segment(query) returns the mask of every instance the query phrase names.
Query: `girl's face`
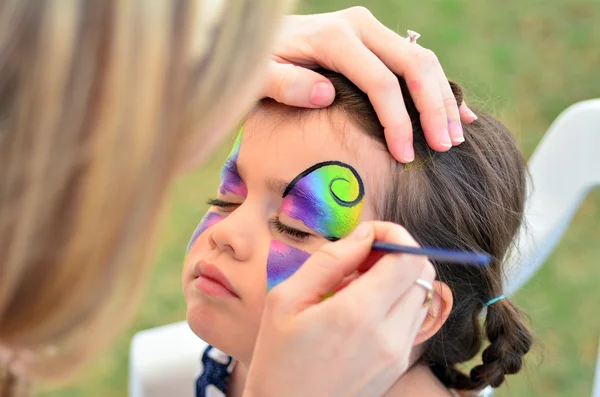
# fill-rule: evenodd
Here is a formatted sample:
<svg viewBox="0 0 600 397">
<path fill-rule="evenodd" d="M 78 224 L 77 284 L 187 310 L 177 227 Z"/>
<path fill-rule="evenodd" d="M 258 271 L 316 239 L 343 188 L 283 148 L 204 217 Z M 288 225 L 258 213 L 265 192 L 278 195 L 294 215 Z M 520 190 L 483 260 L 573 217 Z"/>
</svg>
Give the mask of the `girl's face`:
<svg viewBox="0 0 600 397">
<path fill-rule="evenodd" d="M 250 362 L 266 295 L 269 290 L 290 276 L 311 254 L 327 241 L 346 236 L 362 221 L 375 219 L 375 200 L 393 160 L 384 149 L 342 117 L 331 112 L 311 112 L 307 116 L 287 118 L 278 104 L 275 110 L 260 110 L 247 120 L 223 168 L 220 187 L 212 205 L 191 238 L 183 272 L 183 288 L 188 307 L 188 321 L 193 331 L 204 340 L 243 362 Z"/>
</svg>

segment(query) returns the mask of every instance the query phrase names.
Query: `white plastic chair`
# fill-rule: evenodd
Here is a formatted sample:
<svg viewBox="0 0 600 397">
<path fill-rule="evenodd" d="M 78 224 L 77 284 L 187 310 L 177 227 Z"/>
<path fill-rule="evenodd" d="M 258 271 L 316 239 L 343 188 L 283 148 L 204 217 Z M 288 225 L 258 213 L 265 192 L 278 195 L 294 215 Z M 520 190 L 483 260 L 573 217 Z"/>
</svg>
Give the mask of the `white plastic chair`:
<svg viewBox="0 0 600 397">
<path fill-rule="evenodd" d="M 506 295 L 512 295 L 528 281 L 541 266 L 560 240 L 581 202 L 592 187 L 600 184 L 600 156 L 596 152 L 600 145 L 600 99 L 578 103 L 565 110 L 551 126 L 529 161 L 529 169 L 533 186 L 529 185 L 529 196 L 525 213 L 525 227 L 518 238 L 518 255 L 509 260 Z M 185 321 L 139 332 L 133 338 L 130 357 L 130 397 L 193 397 L 195 393 L 195 380 L 202 351 L 206 345 L 193 334 Z M 600 397 L 600 351 L 592 397 Z"/>
<path fill-rule="evenodd" d="M 526 227 L 522 229 L 517 244 L 519 251 L 511 263 L 507 284 L 507 294 L 511 295 L 523 286 L 537 271 L 545 261 L 562 237 L 582 201 L 593 187 L 600 185 L 600 157 L 597 152 L 600 147 L 600 98 L 581 102 L 569 107 L 556 119 L 538 145 L 528 164 L 532 185 L 529 186 L 528 199 L 525 212 Z"/>
<path fill-rule="evenodd" d="M 195 397 L 195 381 L 198 375 L 201 356 L 207 344 L 196 336 L 190 329 L 186 321 L 175 323 L 138 332 L 133 338 L 130 353 L 129 397 Z"/>
</svg>

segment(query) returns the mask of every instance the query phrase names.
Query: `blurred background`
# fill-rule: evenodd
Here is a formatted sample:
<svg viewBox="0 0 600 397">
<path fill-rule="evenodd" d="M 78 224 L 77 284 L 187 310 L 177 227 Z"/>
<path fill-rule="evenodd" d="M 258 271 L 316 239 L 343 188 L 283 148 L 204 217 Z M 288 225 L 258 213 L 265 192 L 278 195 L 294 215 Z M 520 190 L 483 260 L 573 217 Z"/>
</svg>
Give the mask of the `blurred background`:
<svg viewBox="0 0 600 397">
<path fill-rule="evenodd" d="M 299 13 L 312 13 L 332 11 L 355 5 L 366 6 L 388 27 L 404 35 L 407 28 L 421 32 L 420 44 L 436 52 L 449 78 L 464 86 L 469 105 L 489 111 L 507 124 L 517 138 L 525 154 L 528 158 L 551 123 L 568 105 L 600 95 L 600 0 L 414 0 L 376 0 L 360 1 L 338 0 L 306 0 L 300 2 Z M 495 395 L 501 397 L 547 396 L 590 396 L 600 329 L 600 192 L 597 188 L 584 202 L 558 248 L 533 280 L 513 298 L 529 315 L 540 340 L 526 362 L 526 369 L 511 378 Z M 187 241 L 206 209 L 206 200 L 217 188 L 219 170 L 230 148 L 228 142 L 205 166 L 179 181 L 173 189 L 171 211 L 165 224 L 160 250 L 151 280 L 134 321 L 110 351 L 85 369 L 76 380 L 59 389 L 41 389 L 37 395 L 44 397 L 127 396 L 129 342 L 134 333 L 140 330 L 185 319 L 185 306 L 180 289 L 180 273 Z M 569 162 L 569 157 L 555 160 Z"/>
</svg>

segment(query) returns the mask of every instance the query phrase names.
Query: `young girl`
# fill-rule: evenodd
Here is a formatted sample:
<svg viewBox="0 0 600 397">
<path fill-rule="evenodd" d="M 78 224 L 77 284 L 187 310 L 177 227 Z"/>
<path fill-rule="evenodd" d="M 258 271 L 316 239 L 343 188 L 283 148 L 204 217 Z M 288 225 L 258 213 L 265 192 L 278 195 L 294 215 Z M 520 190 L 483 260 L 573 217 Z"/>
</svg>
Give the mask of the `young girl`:
<svg viewBox="0 0 600 397">
<path fill-rule="evenodd" d="M 337 94 L 334 105 L 324 110 L 295 109 L 268 100 L 262 101 L 247 119 L 223 168 L 221 186 L 206 215 L 191 238 L 183 273 L 183 287 L 188 306 L 188 321 L 193 331 L 210 345 L 204 353 L 201 374 L 197 383 L 197 395 L 241 395 L 247 370 L 250 363 L 266 294 L 293 273 L 320 245 L 347 235 L 362 221 L 377 220 L 394 222 L 403 225 L 421 245 L 488 252 L 494 257 L 491 266 L 479 266 L 433 262 L 437 272 L 434 298 L 413 347 L 412 366 L 388 392 L 387 396 L 448 396 L 501 386 L 506 375 L 520 371 L 523 357 L 530 349 L 532 337 L 516 306 L 502 295 L 503 260 L 521 223 L 524 203 L 526 169 L 524 161 L 510 133 L 501 123 L 481 111 L 475 123 L 463 126 L 466 142 L 445 153 L 432 152 L 427 146 L 419 122 L 419 117 L 403 80 L 399 78 L 413 125 L 416 160 L 406 166 L 396 162 L 387 151 L 383 130 L 367 96 L 341 75 L 322 71 L 334 84 Z M 489 342 L 482 355 L 482 363 L 465 374 L 456 366 L 474 358 L 484 346 L 484 338 Z M 462 101 L 461 89 L 453 85 L 457 103 Z"/>
</svg>

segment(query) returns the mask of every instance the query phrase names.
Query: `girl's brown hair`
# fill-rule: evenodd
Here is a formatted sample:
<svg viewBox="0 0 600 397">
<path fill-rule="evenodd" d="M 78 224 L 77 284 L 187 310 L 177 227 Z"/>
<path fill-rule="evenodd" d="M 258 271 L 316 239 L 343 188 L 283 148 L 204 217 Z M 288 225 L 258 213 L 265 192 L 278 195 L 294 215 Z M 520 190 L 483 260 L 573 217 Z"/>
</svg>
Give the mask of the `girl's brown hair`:
<svg viewBox="0 0 600 397">
<path fill-rule="evenodd" d="M 62 1 L 4 0 L 0 2 L 0 396 L 14 396 L 23 388 L 14 370 L 15 357 L 28 360 L 29 375 L 51 378 L 63 377 L 100 352 L 131 313 L 146 277 L 169 187 L 192 148 L 204 150 L 215 123 L 235 123 L 235 111 L 241 116 L 260 80 L 260 67 L 266 62 L 271 41 L 286 2 L 281 0 L 68 0 Z"/>
<path fill-rule="evenodd" d="M 526 189 L 526 165 L 513 136 L 501 123 L 486 113 L 477 111 L 478 120 L 471 124 L 463 125 L 465 142 L 442 154 L 429 149 L 419 121 L 420 116 L 412 100 L 404 79 L 398 78 L 412 123 L 414 137 L 415 161 L 406 165 L 397 163 L 385 183 L 387 187 L 380 200 L 377 210 L 377 219 L 402 224 L 421 245 L 462 250 L 486 251 L 492 255 L 493 261 L 489 267 L 464 266 L 453 263 L 433 263 L 439 280 L 448 285 L 453 294 L 453 305 L 450 315 L 440 330 L 424 344 L 420 362 L 427 365 L 443 384 L 450 388 L 461 390 L 477 390 L 489 385 L 496 387 L 503 383 L 505 375 L 517 373 L 521 369 L 523 357 L 530 349 L 533 337 L 515 304 L 506 299 L 488 306 L 483 327 L 480 320 L 486 301 L 503 294 L 503 264 L 522 221 Z M 336 92 L 335 101 L 327 111 L 339 111 L 362 131 L 387 148 L 383 129 L 367 96 L 342 75 L 324 70 L 318 70 L 333 82 Z M 482 355 L 482 364 L 475 367 L 466 375 L 456 365 L 470 360 L 480 352 L 486 336 L 489 342 Z M 463 95 L 460 86 L 451 83 L 458 105 L 462 102 Z M 290 112 L 304 112 L 292 108 Z"/>
</svg>

